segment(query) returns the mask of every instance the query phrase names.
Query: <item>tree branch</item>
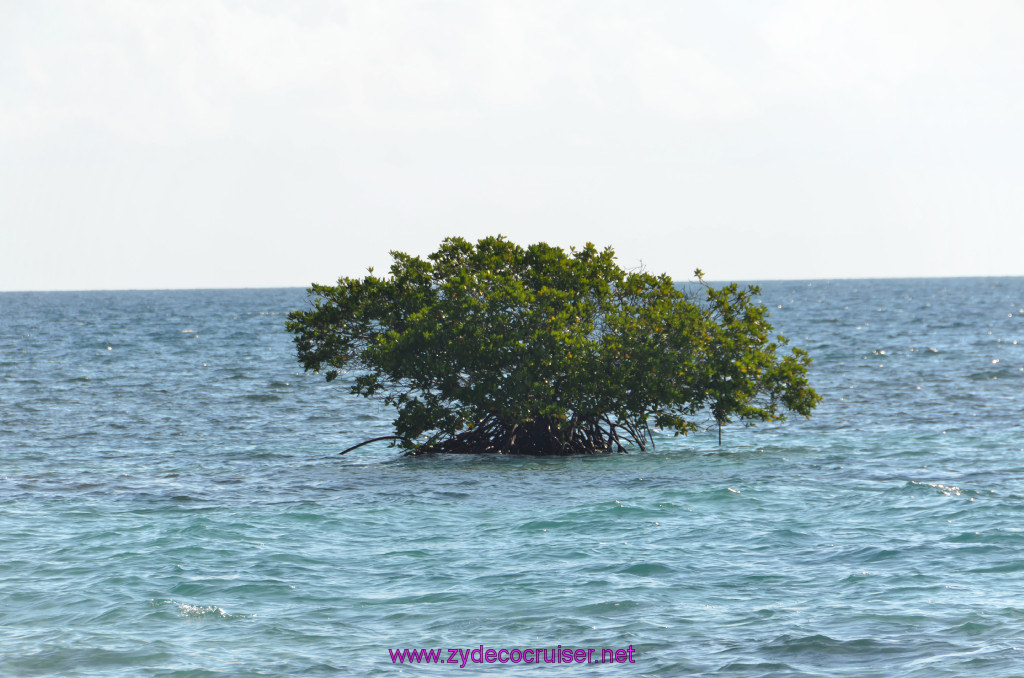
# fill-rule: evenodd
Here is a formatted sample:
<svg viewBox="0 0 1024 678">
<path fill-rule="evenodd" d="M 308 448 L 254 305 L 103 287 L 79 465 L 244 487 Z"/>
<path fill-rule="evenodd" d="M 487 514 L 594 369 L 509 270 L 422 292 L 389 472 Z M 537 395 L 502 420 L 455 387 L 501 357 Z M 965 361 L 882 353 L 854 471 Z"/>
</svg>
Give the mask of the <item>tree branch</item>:
<svg viewBox="0 0 1024 678">
<path fill-rule="evenodd" d="M 408 441 L 409 439 L 403 436 L 393 435 L 389 435 L 387 436 L 382 436 L 370 439 L 357 444 L 344 450 L 337 454 L 343 455 L 362 446 L 375 442 L 385 440 L 403 440 Z"/>
</svg>

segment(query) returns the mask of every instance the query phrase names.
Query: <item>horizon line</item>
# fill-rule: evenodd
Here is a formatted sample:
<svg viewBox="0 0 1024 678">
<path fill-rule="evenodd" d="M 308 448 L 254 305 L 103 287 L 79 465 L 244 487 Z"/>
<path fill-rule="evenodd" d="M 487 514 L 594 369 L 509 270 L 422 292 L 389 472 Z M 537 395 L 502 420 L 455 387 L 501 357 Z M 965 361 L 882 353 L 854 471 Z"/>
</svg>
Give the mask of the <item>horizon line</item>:
<svg viewBox="0 0 1024 678">
<path fill-rule="evenodd" d="M 984 279 L 1015 278 L 1024 278 L 1024 274 L 1019 275 L 970 275 L 924 276 L 911 275 L 905 276 L 879 276 L 823 278 L 751 278 L 707 279 L 703 282 L 714 284 L 749 283 L 799 282 L 869 281 L 904 280 Z M 0 294 L 39 293 L 113 292 L 207 291 L 281 290 L 288 289 L 308 289 L 309 285 L 274 285 L 258 286 L 244 285 L 233 287 L 131 287 L 68 289 L 24 289 L 0 290 Z M 673 278 L 673 283 L 694 282 L 694 279 L 681 280 Z M 332 283 L 315 283 L 319 284 L 334 284 Z"/>
</svg>

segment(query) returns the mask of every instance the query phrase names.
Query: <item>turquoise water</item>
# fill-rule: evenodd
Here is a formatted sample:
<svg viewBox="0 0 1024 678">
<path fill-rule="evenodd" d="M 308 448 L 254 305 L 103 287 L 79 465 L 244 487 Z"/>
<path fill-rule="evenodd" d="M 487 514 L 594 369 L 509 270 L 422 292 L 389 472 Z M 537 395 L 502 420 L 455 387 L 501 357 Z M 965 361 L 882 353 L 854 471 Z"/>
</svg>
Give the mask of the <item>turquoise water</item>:
<svg viewBox="0 0 1024 678">
<path fill-rule="evenodd" d="M 721 448 L 714 433 L 660 439 L 654 452 L 580 458 L 399 458 L 383 444 L 336 456 L 346 445 L 389 432 L 387 412 L 299 369 L 284 323 L 286 312 L 305 303 L 302 290 L 0 293 L 0 676 L 468 675 L 999 676 L 1024 673 L 1024 278 L 769 283 L 762 286 L 777 328 L 815 356 L 811 379 L 825 400 L 811 420 L 752 428 L 726 427 Z M 634 665 L 392 665 L 388 648 L 551 648 L 635 648 Z"/>
</svg>

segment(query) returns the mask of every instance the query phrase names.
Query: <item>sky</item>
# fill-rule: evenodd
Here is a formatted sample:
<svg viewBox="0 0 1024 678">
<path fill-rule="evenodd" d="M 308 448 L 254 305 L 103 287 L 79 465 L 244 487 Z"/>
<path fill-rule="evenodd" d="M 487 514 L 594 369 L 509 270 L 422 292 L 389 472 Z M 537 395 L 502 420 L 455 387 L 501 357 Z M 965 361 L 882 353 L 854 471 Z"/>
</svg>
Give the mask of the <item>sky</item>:
<svg viewBox="0 0 1024 678">
<path fill-rule="evenodd" d="M 625 268 L 640 266 L 685 281 L 698 266 L 713 280 L 1024 275 L 1024 5 L 1018 1 L 759 1 L 451 0 L 276 1 L 0 0 L 0 291 L 304 286 L 386 269 L 391 249 L 426 255 L 446 237 L 503 234 L 516 242 L 613 246 Z"/>
</svg>

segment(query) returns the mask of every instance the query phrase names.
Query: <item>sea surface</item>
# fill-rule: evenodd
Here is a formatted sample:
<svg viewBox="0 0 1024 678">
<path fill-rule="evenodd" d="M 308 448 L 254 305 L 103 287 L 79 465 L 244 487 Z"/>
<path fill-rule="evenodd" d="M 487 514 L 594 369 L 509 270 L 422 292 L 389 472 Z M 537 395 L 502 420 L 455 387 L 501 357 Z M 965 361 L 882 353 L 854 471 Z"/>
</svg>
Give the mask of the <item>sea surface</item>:
<svg viewBox="0 0 1024 678">
<path fill-rule="evenodd" d="M 825 399 L 813 417 L 757 427 L 727 426 L 719 447 L 716 432 L 657 439 L 656 449 L 640 453 L 561 458 L 475 456 L 403 458 L 382 442 L 337 456 L 348 445 L 390 432 L 388 411 L 301 370 L 284 324 L 288 311 L 305 305 L 303 289 L 0 294 L 0 676 L 370 676 L 515 675 L 552 676 L 1020 676 L 1024 666 L 1024 278 L 766 282 L 761 288 L 776 328 L 813 355 L 811 381 Z M 388 649 L 475 648 L 634 648 L 633 664 L 393 664 Z"/>
</svg>

